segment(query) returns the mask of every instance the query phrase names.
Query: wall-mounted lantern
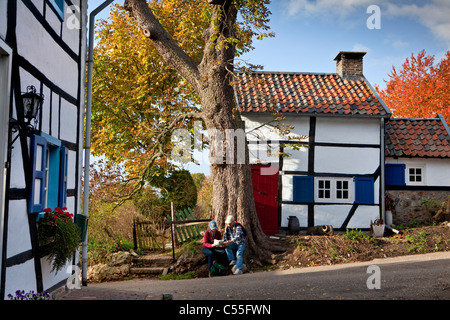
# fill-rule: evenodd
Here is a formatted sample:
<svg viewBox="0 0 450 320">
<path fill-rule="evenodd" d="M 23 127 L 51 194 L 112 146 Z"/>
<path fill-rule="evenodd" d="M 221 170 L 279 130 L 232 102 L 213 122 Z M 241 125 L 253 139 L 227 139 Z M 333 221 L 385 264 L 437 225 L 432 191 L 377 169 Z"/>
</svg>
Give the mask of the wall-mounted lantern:
<svg viewBox="0 0 450 320">
<path fill-rule="evenodd" d="M 15 140 L 22 134 L 33 132 L 35 130 L 35 126 L 32 125 L 33 120 L 36 120 L 38 113 L 42 106 L 44 99 L 43 95 L 36 93 L 36 88 L 33 86 L 27 86 L 27 92 L 21 94 L 23 104 L 23 108 L 24 120 L 20 121 L 15 119 L 10 118 L 10 128 L 13 133 L 19 131 L 19 134 L 15 138 L 10 144 L 10 148 L 14 144 Z"/>
</svg>

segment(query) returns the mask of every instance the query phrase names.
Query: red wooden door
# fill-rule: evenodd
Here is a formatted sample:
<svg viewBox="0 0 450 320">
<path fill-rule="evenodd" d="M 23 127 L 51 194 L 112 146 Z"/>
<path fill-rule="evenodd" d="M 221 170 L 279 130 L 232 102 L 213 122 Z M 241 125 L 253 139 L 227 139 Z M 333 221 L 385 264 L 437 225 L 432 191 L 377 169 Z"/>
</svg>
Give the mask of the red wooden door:
<svg viewBox="0 0 450 320">
<path fill-rule="evenodd" d="M 260 223 L 264 232 L 269 235 L 277 234 L 278 232 L 278 173 L 265 175 L 260 173 L 262 166 L 252 166 L 252 179 L 254 196 L 256 209 Z"/>
</svg>

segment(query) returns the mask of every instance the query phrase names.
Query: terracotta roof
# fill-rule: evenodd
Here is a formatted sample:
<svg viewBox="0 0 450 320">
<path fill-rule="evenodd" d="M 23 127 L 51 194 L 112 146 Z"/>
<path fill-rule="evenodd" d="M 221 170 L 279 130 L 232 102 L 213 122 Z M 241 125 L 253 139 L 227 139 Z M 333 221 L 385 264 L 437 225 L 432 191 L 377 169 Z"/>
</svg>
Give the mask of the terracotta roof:
<svg viewBox="0 0 450 320">
<path fill-rule="evenodd" d="M 350 79 L 344 78 L 336 73 L 329 74 L 281 72 L 253 72 L 249 74 L 238 73 L 239 80 L 235 85 L 237 101 L 241 112 L 265 112 L 275 110 L 283 112 L 302 113 L 347 115 L 389 116 L 390 112 L 377 97 L 363 76 Z"/>
<path fill-rule="evenodd" d="M 385 128 L 386 138 L 386 144 L 385 155 L 391 157 L 421 157 L 444 158 L 450 158 L 450 135 L 444 119 L 441 117 L 434 119 L 399 119 L 393 118 L 386 122 Z"/>
</svg>

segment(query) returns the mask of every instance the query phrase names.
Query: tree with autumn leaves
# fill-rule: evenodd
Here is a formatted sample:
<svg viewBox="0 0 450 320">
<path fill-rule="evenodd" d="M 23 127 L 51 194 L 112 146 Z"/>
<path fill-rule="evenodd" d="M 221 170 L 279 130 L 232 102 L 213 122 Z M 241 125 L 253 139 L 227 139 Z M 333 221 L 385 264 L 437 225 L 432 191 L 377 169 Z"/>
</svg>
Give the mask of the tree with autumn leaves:
<svg viewBox="0 0 450 320">
<path fill-rule="evenodd" d="M 99 33 L 95 59 L 94 79 L 100 74 L 99 80 L 94 84 L 93 109 L 93 151 L 117 162 L 123 162 L 142 178 L 134 182 L 140 186 L 174 168 L 168 157 L 173 147 L 169 136 L 176 128 L 185 127 L 192 130 L 194 120 L 200 120 L 206 129 L 218 131 L 225 137 L 227 130 L 245 129 L 235 102 L 233 84 L 238 56 L 252 49 L 251 41 L 273 35 L 268 31 L 269 11 L 267 6 L 270 0 L 194 0 L 190 1 L 168 0 L 164 1 L 126 0 L 123 6 L 131 15 L 117 7 L 112 17 L 114 24 L 103 24 Z M 214 161 L 211 166 L 211 177 L 213 189 L 212 216 L 222 229 L 227 215 L 234 215 L 238 221 L 245 225 L 248 232 L 246 253 L 257 261 L 270 261 L 272 251 L 276 249 L 276 244 L 264 234 L 258 220 L 254 200 L 247 146 L 245 143 L 246 163 L 228 163 L 224 157 L 221 161 Z M 210 159 L 217 159 L 216 154 L 221 151 L 226 155 L 227 141 L 222 140 L 217 148 L 210 148 Z"/>
<path fill-rule="evenodd" d="M 431 55 L 427 55 L 424 49 L 415 56 L 413 54 L 404 62 L 399 70 L 393 66 L 389 79 L 386 83 L 386 87 L 382 91 L 378 86 L 376 89 L 382 99 L 392 111 L 394 117 L 423 118 L 434 118 L 438 114 L 442 114 L 446 121 L 450 123 L 450 51 L 447 51 L 443 59 L 439 62 L 435 64 L 435 57 Z"/>
</svg>

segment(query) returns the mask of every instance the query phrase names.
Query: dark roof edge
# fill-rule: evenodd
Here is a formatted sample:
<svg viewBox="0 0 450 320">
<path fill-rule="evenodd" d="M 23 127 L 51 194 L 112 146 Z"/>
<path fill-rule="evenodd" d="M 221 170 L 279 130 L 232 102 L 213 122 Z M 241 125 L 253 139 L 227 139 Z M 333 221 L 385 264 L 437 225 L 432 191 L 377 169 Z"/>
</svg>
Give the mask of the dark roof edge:
<svg viewBox="0 0 450 320">
<path fill-rule="evenodd" d="M 394 155 L 385 155 L 386 158 L 396 158 L 401 159 L 399 158 L 418 159 L 450 159 L 450 155 L 449 157 L 437 156 L 414 156 L 404 155 L 398 156 Z"/>
<path fill-rule="evenodd" d="M 251 70 L 253 71 L 246 72 L 238 71 L 234 73 L 238 75 L 245 74 L 292 74 L 301 75 L 305 74 L 318 75 L 325 75 L 329 76 L 330 75 L 341 76 L 337 73 L 317 72 L 305 72 L 285 71 L 265 71 Z"/>
<path fill-rule="evenodd" d="M 363 74 L 362 78 L 363 77 L 364 82 L 368 85 L 370 89 L 376 97 L 378 99 L 385 110 L 385 111 L 387 114 L 387 116 L 385 116 L 390 118 L 392 115 L 392 113 L 385 103 L 381 98 L 377 92 L 372 86 L 371 84 Z"/>
<path fill-rule="evenodd" d="M 396 121 L 403 121 L 407 120 L 410 121 L 427 121 L 436 120 L 440 120 L 440 118 L 439 117 L 435 118 L 411 118 L 403 117 L 399 118 L 393 117 L 389 120 Z"/>
<path fill-rule="evenodd" d="M 362 118 L 375 118 L 373 119 L 389 118 L 390 116 L 391 115 L 371 114 L 344 114 L 328 113 L 306 112 L 281 112 L 282 114 L 292 116 L 305 117 L 309 116 L 309 117 L 313 116 L 320 117 L 341 117 Z M 274 113 L 270 111 L 261 112 L 243 111 L 242 112 L 241 110 L 241 115 L 269 115 Z"/>
<path fill-rule="evenodd" d="M 450 138 L 450 129 L 443 116 L 441 115 L 443 114 L 438 114 L 438 117 L 441 121 L 449 136 Z"/>
</svg>

